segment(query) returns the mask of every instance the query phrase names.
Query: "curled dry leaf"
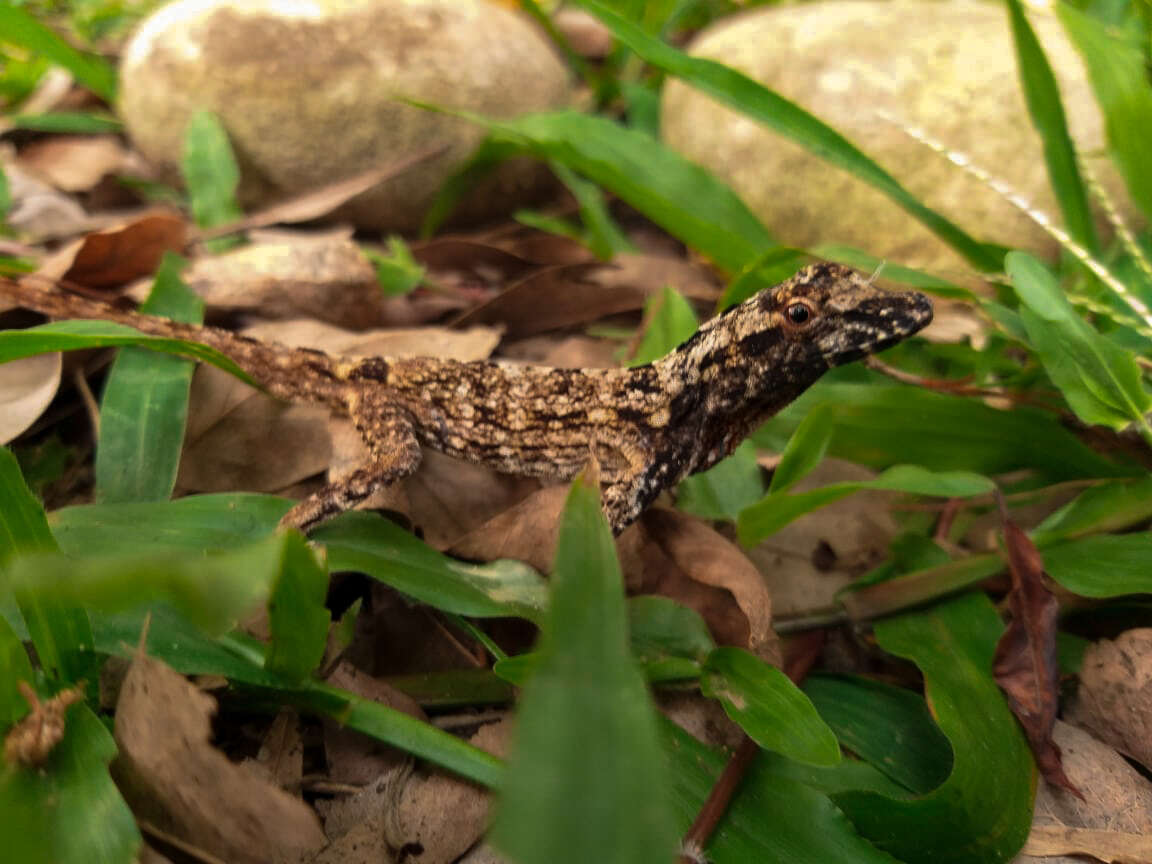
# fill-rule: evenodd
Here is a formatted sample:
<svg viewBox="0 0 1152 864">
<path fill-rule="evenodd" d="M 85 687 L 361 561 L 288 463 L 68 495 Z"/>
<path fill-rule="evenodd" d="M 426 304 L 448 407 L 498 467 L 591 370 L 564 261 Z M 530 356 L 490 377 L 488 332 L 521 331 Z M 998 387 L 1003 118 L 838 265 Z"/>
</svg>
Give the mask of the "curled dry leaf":
<svg viewBox="0 0 1152 864">
<path fill-rule="evenodd" d="M 641 309 L 649 296 L 669 284 L 689 298 L 715 301 L 719 291 L 709 275 L 694 265 L 675 259 L 634 254 L 616 256 L 611 266 L 596 261 L 553 265 L 536 270 L 510 285 L 498 296 L 460 317 L 456 324 L 490 323 L 503 325 L 511 336 L 524 336 L 585 323 L 612 315 Z"/>
<path fill-rule="evenodd" d="M 1070 778 L 1082 792 L 1082 797 L 1077 797 L 1057 787 L 1042 785 L 1038 791 L 1033 829 L 1020 861 L 1050 862 L 1046 856 L 1085 853 L 1104 860 L 1125 860 L 1108 856 L 1116 851 L 1131 853 L 1138 847 L 1132 845 L 1138 837 L 1146 850 L 1152 833 L 1152 783 L 1142 776 L 1118 753 L 1080 728 L 1057 721 L 1054 730 L 1054 738 L 1063 751 L 1063 764 Z M 1126 860 L 1152 860 L 1146 854 L 1144 858 L 1130 857 Z"/>
<path fill-rule="evenodd" d="M 66 192 L 84 192 L 92 189 L 108 174 L 116 173 L 125 161 L 127 151 L 115 135 L 69 135 L 44 137 L 22 148 L 18 162 L 21 167 Z"/>
<path fill-rule="evenodd" d="M 296 318 L 302 316 L 358 330 L 384 323 L 381 296 L 372 266 L 354 242 L 344 236 L 278 232 L 281 239 L 256 243 L 218 256 L 198 258 L 184 273 L 185 281 L 213 308 L 235 312 L 250 312 L 265 318 Z"/>
<path fill-rule="evenodd" d="M 25 358 L 0 365 L 0 445 L 6 444 L 14 439 L 35 422 L 52 401 L 59 387 L 62 364 L 61 354 L 57 352 Z"/>
<path fill-rule="evenodd" d="M 60 279 L 76 285 L 92 288 L 109 288 L 119 286 L 154 273 L 165 252 L 180 252 L 184 246 L 187 226 L 183 218 L 172 211 L 157 210 L 117 226 L 91 233 L 55 253 L 43 262 L 36 275 L 51 279 Z"/>
<path fill-rule="evenodd" d="M 757 570 L 736 546 L 694 517 L 655 507 L 618 537 L 617 548 L 629 593 L 665 595 L 695 610 L 703 617 L 717 642 L 745 647 L 771 661 L 779 661 L 778 648 L 771 626 L 772 600 Z M 567 494 L 567 486 L 550 486 L 539 491 L 454 543 L 450 553 L 467 559 L 487 561 L 502 558 L 518 559 L 545 573 L 552 569 L 559 516 Z"/>
<path fill-rule="evenodd" d="M 31 708 L 30 712 L 7 732 L 4 742 L 4 758 L 6 763 L 34 767 L 44 764 L 66 732 L 66 714 L 68 707 L 84 700 L 84 692 L 80 686 L 63 690 L 47 700 L 41 701 L 32 686 L 24 681 L 18 681 L 18 689 Z"/>
<path fill-rule="evenodd" d="M 697 611 L 704 619 L 717 643 L 745 647 L 770 663 L 779 666 L 781 659 L 779 644 L 772 627 L 772 598 L 758 570 L 739 548 L 696 517 L 663 508 L 652 508 L 641 517 L 638 546 L 627 544 L 627 532 L 620 537 L 621 561 L 629 589 L 637 593 L 653 593 L 669 597 Z"/>
<path fill-rule="evenodd" d="M 159 829 L 227 861 L 239 864 L 273 864 L 316 852 L 327 843 L 317 816 L 304 802 L 256 776 L 254 772 L 233 763 L 210 745 L 211 719 L 216 702 L 159 661 L 138 654 L 125 677 L 117 707 L 114 732 L 120 755 L 113 766 L 117 783 L 138 818 L 154 823 Z"/>
<path fill-rule="evenodd" d="M 1067 777 L 1061 765 L 1060 750 L 1052 739 L 1052 731 L 1057 715 L 1059 696 L 1059 666 L 1056 648 L 1058 601 L 1044 583 L 1045 575 L 1041 555 L 1026 533 L 1010 519 L 1000 498 L 1005 544 L 1008 555 L 1012 584 L 1008 597 L 1011 619 L 996 648 L 993 669 L 994 677 L 1006 696 L 1013 712 L 1023 728 L 1040 770 L 1047 781 L 1075 792 L 1076 788 Z"/>
<path fill-rule="evenodd" d="M 1139 628 L 1123 632 L 1114 640 L 1101 640 L 1088 648 L 1082 664 L 1076 700 L 1070 712 L 1070 717 L 1091 731 L 1099 738 L 1147 767 L 1152 769 L 1152 628 Z"/>
</svg>

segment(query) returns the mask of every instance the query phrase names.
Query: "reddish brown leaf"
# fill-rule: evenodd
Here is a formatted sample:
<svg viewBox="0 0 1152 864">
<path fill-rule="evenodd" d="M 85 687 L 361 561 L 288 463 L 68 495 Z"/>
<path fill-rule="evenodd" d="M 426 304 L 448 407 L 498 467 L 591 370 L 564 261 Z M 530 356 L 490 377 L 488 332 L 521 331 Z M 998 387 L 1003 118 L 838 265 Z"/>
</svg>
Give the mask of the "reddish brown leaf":
<svg viewBox="0 0 1152 864">
<path fill-rule="evenodd" d="M 1008 600 L 1012 618 L 996 648 L 993 671 L 996 681 L 1005 694 L 1012 710 L 1023 728 L 1041 773 L 1048 782 L 1080 794 L 1064 772 L 1059 748 L 1051 738 L 1058 707 L 1059 668 L 1056 647 L 1058 601 L 1045 585 L 1043 561 L 1039 551 L 1024 531 L 1009 518 L 1002 498 L 999 498 L 1003 528 L 1012 582 Z"/>
<path fill-rule="evenodd" d="M 74 285 L 96 288 L 112 288 L 154 273 L 165 251 L 180 252 L 185 242 L 186 224 L 180 215 L 166 211 L 156 211 L 116 227 L 91 233 L 45 260 L 37 274 L 50 278 L 60 278 Z"/>
</svg>

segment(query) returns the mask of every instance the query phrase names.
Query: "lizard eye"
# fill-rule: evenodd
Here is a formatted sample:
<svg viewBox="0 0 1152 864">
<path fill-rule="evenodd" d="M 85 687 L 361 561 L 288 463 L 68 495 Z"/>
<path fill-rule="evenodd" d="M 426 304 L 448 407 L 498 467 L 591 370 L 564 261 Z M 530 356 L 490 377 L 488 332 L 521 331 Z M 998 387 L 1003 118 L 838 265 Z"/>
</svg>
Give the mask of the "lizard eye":
<svg viewBox="0 0 1152 864">
<path fill-rule="evenodd" d="M 812 316 L 812 311 L 808 305 L 800 302 L 795 302 L 786 307 L 786 315 L 790 323 L 794 325 L 801 326 L 809 322 Z"/>
</svg>

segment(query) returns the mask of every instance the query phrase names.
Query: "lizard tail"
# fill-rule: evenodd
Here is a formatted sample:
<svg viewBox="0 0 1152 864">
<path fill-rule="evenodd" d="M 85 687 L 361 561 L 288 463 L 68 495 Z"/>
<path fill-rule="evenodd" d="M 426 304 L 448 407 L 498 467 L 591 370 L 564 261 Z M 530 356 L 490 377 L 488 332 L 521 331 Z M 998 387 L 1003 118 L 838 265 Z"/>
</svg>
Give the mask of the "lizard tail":
<svg viewBox="0 0 1152 864">
<path fill-rule="evenodd" d="M 128 326 L 147 335 L 179 339 L 209 346 L 228 356 L 255 381 L 272 395 L 286 400 L 316 402 L 345 410 L 348 384 L 337 373 L 335 360 L 324 353 L 307 349 L 294 349 L 274 343 L 254 340 L 219 328 L 192 325 L 121 309 L 112 304 L 59 289 L 36 287 L 27 279 L 19 281 L 0 277 L 0 295 L 27 309 L 56 318 L 105 320 Z"/>
</svg>

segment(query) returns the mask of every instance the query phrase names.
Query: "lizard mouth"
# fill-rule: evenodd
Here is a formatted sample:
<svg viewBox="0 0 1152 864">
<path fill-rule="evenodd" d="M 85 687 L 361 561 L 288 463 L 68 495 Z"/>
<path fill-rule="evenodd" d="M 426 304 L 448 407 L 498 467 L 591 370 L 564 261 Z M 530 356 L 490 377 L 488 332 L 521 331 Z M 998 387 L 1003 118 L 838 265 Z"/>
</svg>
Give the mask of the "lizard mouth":
<svg viewBox="0 0 1152 864">
<path fill-rule="evenodd" d="M 890 348 L 926 327 L 933 319 L 933 306 L 928 297 L 917 292 L 888 293 L 865 302 L 843 317 L 843 329 L 824 356 L 831 366 L 842 365 Z"/>
</svg>

